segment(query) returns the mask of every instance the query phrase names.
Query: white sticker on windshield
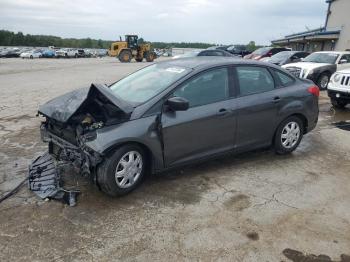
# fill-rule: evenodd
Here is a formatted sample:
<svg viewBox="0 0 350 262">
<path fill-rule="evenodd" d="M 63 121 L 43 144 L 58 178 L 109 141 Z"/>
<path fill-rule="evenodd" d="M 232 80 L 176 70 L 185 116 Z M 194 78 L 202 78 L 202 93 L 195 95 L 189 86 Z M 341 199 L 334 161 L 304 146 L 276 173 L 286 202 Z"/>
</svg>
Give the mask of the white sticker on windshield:
<svg viewBox="0 0 350 262">
<path fill-rule="evenodd" d="M 178 73 L 179 74 L 185 71 L 186 70 L 182 68 L 178 68 L 172 67 L 171 68 L 167 68 L 166 71 L 174 73 Z"/>
</svg>

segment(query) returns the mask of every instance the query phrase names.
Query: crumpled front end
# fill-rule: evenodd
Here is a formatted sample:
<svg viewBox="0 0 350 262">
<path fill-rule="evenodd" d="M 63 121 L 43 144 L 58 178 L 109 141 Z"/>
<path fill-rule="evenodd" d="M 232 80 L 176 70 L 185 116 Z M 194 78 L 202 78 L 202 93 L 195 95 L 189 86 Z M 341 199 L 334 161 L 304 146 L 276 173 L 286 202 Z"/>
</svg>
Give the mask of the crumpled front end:
<svg viewBox="0 0 350 262">
<path fill-rule="evenodd" d="M 41 197 L 56 198 L 56 193 L 63 190 L 61 183 L 59 171 L 57 166 L 63 164 L 68 164 L 73 166 L 78 172 L 84 176 L 89 177 L 96 183 L 96 167 L 103 160 L 103 156 L 87 146 L 86 143 L 96 140 L 97 134 L 96 130 L 112 125 L 118 124 L 129 120 L 133 107 L 120 100 L 112 94 L 108 87 L 101 85 L 93 85 L 88 89 L 83 89 L 77 90 L 54 99 L 39 108 L 39 114 L 47 118 L 42 123 L 40 128 L 42 140 L 48 144 L 48 152 L 33 162 L 29 169 L 29 178 L 35 178 L 34 184 L 30 184 L 30 189 L 35 192 Z M 47 187 L 43 186 L 46 179 L 50 179 L 52 186 Z M 50 163 L 35 168 L 38 161 Z M 50 174 L 49 177 L 44 178 L 46 174 Z M 41 187 L 46 192 L 40 192 Z M 54 187 L 62 189 L 57 191 Z M 47 194 L 49 191 L 54 193 Z"/>
</svg>

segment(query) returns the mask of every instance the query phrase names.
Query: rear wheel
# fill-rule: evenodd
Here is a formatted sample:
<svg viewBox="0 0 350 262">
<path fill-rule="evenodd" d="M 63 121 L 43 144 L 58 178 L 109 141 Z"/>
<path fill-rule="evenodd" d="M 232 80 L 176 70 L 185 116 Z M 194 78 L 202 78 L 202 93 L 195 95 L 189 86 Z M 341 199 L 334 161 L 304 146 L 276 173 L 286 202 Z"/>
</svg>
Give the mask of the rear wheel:
<svg viewBox="0 0 350 262">
<path fill-rule="evenodd" d="M 304 125 L 301 119 L 295 116 L 293 116 L 284 120 L 279 126 L 276 131 L 274 143 L 275 150 L 277 154 L 287 154 L 293 152 L 298 146 L 303 136 Z"/>
<path fill-rule="evenodd" d="M 319 77 L 316 84 L 318 85 L 321 90 L 326 90 L 330 79 L 330 75 L 327 73 L 322 73 Z"/>
<path fill-rule="evenodd" d="M 135 145 L 126 145 L 120 147 L 111 155 L 106 157 L 102 164 L 98 167 L 97 174 L 97 179 L 102 191 L 111 196 L 119 196 L 124 195 L 130 192 L 136 188 L 142 181 L 146 171 L 146 159 L 144 151 L 139 146 Z"/>
<path fill-rule="evenodd" d="M 146 61 L 149 62 L 153 62 L 155 58 L 155 53 L 151 52 L 146 52 L 145 55 Z"/>
<path fill-rule="evenodd" d="M 33 59 L 33 57 L 34 56 L 30 55 L 30 59 Z"/>
<path fill-rule="evenodd" d="M 132 57 L 131 51 L 127 50 L 123 50 L 119 55 L 119 57 L 118 57 L 120 62 L 127 63 L 125 62 L 130 62 Z"/>
<path fill-rule="evenodd" d="M 143 60 L 143 58 L 136 58 L 135 60 L 138 62 L 142 62 Z"/>
<path fill-rule="evenodd" d="M 335 99 L 331 99 L 331 101 L 332 105 L 336 108 L 343 109 L 347 104 L 347 102 L 340 100 Z"/>
</svg>

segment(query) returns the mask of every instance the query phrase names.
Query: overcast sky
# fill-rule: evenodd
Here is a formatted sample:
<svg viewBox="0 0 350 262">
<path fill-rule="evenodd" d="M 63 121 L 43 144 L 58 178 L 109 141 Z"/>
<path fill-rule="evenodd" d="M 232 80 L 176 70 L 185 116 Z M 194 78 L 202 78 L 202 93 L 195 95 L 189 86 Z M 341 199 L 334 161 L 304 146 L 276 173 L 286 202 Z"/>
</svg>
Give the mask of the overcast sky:
<svg viewBox="0 0 350 262">
<path fill-rule="evenodd" d="M 225 44 L 234 43 L 248 43 L 251 39 L 260 44 L 267 44 L 273 39 L 282 37 L 285 35 L 319 27 L 324 25 L 327 6 L 324 0 L 170 0 L 99 0 L 0 0 L 0 29 L 4 29 L 33 34 L 47 34 L 65 37 L 83 38 L 87 37 L 108 40 L 115 40 L 121 35 L 135 33 L 149 41 L 175 41 L 221 43 Z"/>
</svg>

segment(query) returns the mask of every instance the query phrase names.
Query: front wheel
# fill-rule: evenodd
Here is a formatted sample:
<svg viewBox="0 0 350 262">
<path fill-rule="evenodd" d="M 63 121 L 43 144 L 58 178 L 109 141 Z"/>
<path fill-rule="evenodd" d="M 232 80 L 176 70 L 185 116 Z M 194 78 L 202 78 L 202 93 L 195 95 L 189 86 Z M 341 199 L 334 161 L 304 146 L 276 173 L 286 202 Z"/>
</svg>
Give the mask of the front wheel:
<svg viewBox="0 0 350 262">
<path fill-rule="evenodd" d="M 343 109 L 347 104 L 348 103 L 341 100 L 333 99 L 331 99 L 331 103 L 335 109 L 336 108 Z"/>
<path fill-rule="evenodd" d="M 303 136 L 303 132 L 304 128 L 303 123 L 300 118 L 296 117 L 297 116 L 292 116 L 283 121 L 279 126 L 276 131 L 274 142 L 275 152 L 278 154 L 287 154 L 293 152 L 298 146 Z"/>
<path fill-rule="evenodd" d="M 111 196 L 119 196 L 124 195 L 130 192 L 136 188 L 142 181 L 146 171 L 146 160 L 144 151 L 139 146 L 135 145 L 126 145 L 117 149 L 114 153 L 109 156 L 107 156 L 97 170 L 97 181 L 100 186 L 102 191 Z"/>
</svg>

